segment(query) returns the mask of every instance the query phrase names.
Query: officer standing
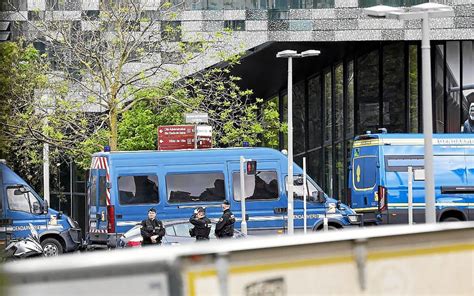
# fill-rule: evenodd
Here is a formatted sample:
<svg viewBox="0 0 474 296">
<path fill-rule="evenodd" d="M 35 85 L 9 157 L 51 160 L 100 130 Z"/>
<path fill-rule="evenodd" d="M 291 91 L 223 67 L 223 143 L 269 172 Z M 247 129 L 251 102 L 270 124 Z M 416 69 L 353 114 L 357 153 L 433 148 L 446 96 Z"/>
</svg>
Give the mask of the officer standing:
<svg viewBox="0 0 474 296">
<path fill-rule="evenodd" d="M 474 133 L 474 102 L 470 103 L 468 118 L 464 123 L 461 131 L 464 133 Z"/>
<path fill-rule="evenodd" d="M 205 209 L 202 207 L 198 207 L 195 212 L 191 217 L 189 221 L 194 225 L 194 227 L 190 232 L 191 236 L 195 236 L 196 237 L 196 241 L 205 240 L 209 240 L 209 236 L 211 228 L 211 222 L 205 215 Z"/>
<path fill-rule="evenodd" d="M 141 221 L 141 234 L 143 238 L 142 246 L 151 245 L 161 245 L 161 241 L 163 236 L 165 236 L 165 229 L 161 221 L 156 218 L 156 211 L 154 208 L 150 208 L 148 212 L 148 219 Z"/>
<path fill-rule="evenodd" d="M 230 210 L 230 204 L 228 200 L 224 200 L 222 204 L 223 213 L 221 217 L 216 225 L 215 232 L 216 237 L 219 238 L 226 238 L 233 237 L 234 232 L 234 228 L 235 218 L 233 214 Z"/>
</svg>

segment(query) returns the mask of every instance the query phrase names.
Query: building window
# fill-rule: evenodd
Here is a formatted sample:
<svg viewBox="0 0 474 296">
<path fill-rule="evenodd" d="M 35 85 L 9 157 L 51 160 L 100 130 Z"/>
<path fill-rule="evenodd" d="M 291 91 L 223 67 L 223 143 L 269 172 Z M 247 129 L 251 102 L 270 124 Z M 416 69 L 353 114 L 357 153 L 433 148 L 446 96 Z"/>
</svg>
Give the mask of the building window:
<svg viewBox="0 0 474 296">
<path fill-rule="evenodd" d="M 23 0 L 4 0 L 0 1 L 0 11 L 27 11 L 27 1 Z"/>
<path fill-rule="evenodd" d="M 335 140 L 338 141 L 343 139 L 343 129 L 344 131 L 343 122 L 343 113 L 344 115 L 343 104 L 344 95 L 343 88 L 343 79 L 344 75 L 343 70 L 343 64 L 341 63 L 335 66 L 335 80 L 334 84 L 335 88 L 334 108 L 335 132 Z"/>
<path fill-rule="evenodd" d="M 335 145 L 335 157 L 336 155 L 335 164 L 335 179 L 336 177 L 335 183 L 336 187 L 335 194 L 334 198 L 341 200 L 344 191 L 346 179 L 345 166 L 344 161 L 345 163 L 345 152 L 343 149 L 343 144 L 344 143 L 340 142 Z"/>
<path fill-rule="evenodd" d="M 245 31 L 245 21 L 243 20 L 225 20 L 224 23 L 224 27 L 225 29 L 229 29 L 233 31 Z"/>
<path fill-rule="evenodd" d="M 461 122 L 460 115 L 461 117 L 461 74 L 460 70 L 461 70 L 460 42 L 456 41 L 451 41 L 446 43 L 446 75 L 445 90 L 447 95 L 446 106 L 447 118 L 446 125 L 446 132 L 460 132 Z"/>
<path fill-rule="evenodd" d="M 46 10 L 63 11 L 77 11 L 81 10 L 81 1 L 75 0 L 46 0 Z"/>
<path fill-rule="evenodd" d="M 324 122 L 325 120 L 324 129 L 324 143 L 331 143 L 332 139 L 332 87 L 332 83 L 331 70 L 326 70 L 323 77 L 324 77 Z"/>
<path fill-rule="evenodd" d="M 376 50 L 357 58 L 357 79 L 358 119 L 358 129 L 359 133 L 363 133 L 368 130 L 376 130 L 379 125 L 379 56 L 379 52 Z"/>
<path fill-rule="evenodd" d="M 183 60 L 183 56 L 181 52 L 171 51 L 173 52 L 161 52 L 161 60 L 163 64 L 181 64 Z"/>
<path fill-rule="evenodd" d="M 305 151 L 305 113 L 306 109 L 305 104 L 305 81 L 303 80 L 293 86 L 293 117 L 294 139 L 294 151 L 296 155 Z"/>
<path fill-rule="evenodd" d="M 418 45 L 409 45 L 408 50 L 408 96 L 409 102 L 408 106 L 409 122 L 408 132 L 413 133 L 419 133 L 419 88 L 418 83 L 419 79 L 418 70 Z"/>
<path fill-rule="evenodd" d="M 98 20 L 100 15 L 100 11 L 98 10 L 86 10 L 81 12 L 81 19 L 87 21 L 93 21 Z"/>
<path fill-rule="evenodd" d="M 434 75 L 434 87 L 433 107 L 435 111 L 435 115 L 434 119 L 435 121 L 434 128 L 434 132 L 444 133 L 445 129 L 445 122 L 444 118 L 445 114 L 444 93 L 444 45 L 440 44 L 434 47 L 434 69 L 432 70 Z"/>
<path fill-rule="evenodd" d="M 171 203 L 201 202 L 216 201 L 221 201 L 226 198 L 224 177 L 223 173 L 218 172 L 214 173 L 203 173 L 181 174 L 166 175 L 166 180 L 168 200 Z"/>
<path fill-rule="evenodd" d="M 162 38 L 164 41 L 173 42 L 177 42 L 181 40 L 181 21 L 162 21 L 161 24 L 161 30 Z"/>
<path fill-rule="evenodd" d="M 404 68 L 404 44 L 401 42 L 389 45 L 383 47 L 383 126 L 391 133 L 397 132 L 398 133 L 406 131 L 405 123 L 406 123 L 405 83 Z"/>
<path fill-rule="evenodd" d="M 355 125 L 354 118 L 354 99 L 355 101 L 354 92 L 354 63 L 352 60 L 347 63 L 345 75 L 346 91 L 345 97 L 346 99 L 346 114 L 345 112 L 346 120 L 346 139 L 350 139 L 354 138 L 354 123 Z"/>
<path fill-rule="evenodd" d="M 321 102 L 322 104 L 321 87 L 321 76 L 317 76 L 308 80 L 308 127 L 309 149 L 316 148 L 321 146 L 322 138 L 321 133 L 322 117 Z"/>
<path fill-rule="evenodd" d="M 322 155 L 322 149 L 318 149 L 308 153 L 308 174 L 313 177 L 314 180 L 320 185 L 322 184 L 323 178 L 323 172 L 324 172 L 322 160 L 323 160 Z"/>
<path fill-rule="evenodd" d="M 325 147 L 324 148 L 324 171 L 325 175 L 324 182 L 324 190 L 328 195 L 332 196 L 333 194 L 333 167 L 332 146 L 327 146 Z"/>
<path fill-rule="evenodd" d="M 462 89 L 462 120 L 461 125 L 468 119 L 468 112 L 470 104 L 474 102 L 474 41 L 462 41 L 462 84 L 463 88 Z"/>
<path fill-rule="evenodd" d="M 158 183 L 158 177 L 154 175 L 141 175 L 139 176 L 122 176 L 118 177 L 118 184 L 119 200 L 120 204 L 124 205 L 149 204 L 156 204 L 159 202 Z"/>
</svg>

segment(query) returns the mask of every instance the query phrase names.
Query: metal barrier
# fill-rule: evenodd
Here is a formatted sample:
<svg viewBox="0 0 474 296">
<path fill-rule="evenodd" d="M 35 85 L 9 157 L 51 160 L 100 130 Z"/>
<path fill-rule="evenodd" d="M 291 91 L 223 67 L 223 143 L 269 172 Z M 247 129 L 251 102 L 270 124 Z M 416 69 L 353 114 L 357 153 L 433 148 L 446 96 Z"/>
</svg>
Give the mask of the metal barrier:
<svg viewBox="0 0 474 296">
<path fill-rule="evenodd" d="M 249 238 L 245 240 L 229 240 L 171 247 L 152 247 L 129 250 L 69 255 L 50 259 L 46 258 L 4 265 L 3 270 L 8 278 L 10 295 L 37 295 L 38 291 L 48 291 L 48 295 L 63 295 L 66 290 L 71 296 L 87 293 L 130 294 L 141 295 L 147 293 L 163 295 L 261 295 L 270 291 L 275 295 L 347 294 L 355 295 L 406 294 L 471 294 L 473 289 L 474 235 L 474 222 L 460 222 L 428 225 L 402 226 L 385 226 L 302 235 Z"/>
</svg>

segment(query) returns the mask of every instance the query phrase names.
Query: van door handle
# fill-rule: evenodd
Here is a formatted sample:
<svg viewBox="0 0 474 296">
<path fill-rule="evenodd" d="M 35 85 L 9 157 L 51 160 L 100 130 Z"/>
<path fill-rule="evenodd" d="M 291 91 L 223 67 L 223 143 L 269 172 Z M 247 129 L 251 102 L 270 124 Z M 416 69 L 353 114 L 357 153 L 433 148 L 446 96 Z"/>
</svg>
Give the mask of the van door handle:
<svg viewBox="0 0 474 296">
<path fill-rule="evenodd" d="M 281 214 L 286 213 L 288 212 L 287 207 L 283 207 L 279 208 L 274 208 L 274 213 L 277 214 Z"/>
<path fill-rule="evenodd" d="M 116 215 L 117 219 L 122 219 L 123 217 L 123 215 L 122 214 L 118 214 Z"/>
</svg>

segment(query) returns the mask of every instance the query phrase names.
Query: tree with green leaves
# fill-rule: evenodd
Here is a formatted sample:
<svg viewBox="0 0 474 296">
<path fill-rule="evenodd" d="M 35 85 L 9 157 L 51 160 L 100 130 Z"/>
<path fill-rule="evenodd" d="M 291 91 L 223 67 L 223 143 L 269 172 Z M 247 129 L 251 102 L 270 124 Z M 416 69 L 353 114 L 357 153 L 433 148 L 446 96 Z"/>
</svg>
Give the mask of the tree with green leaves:
<svg viewBox="0 0 474 296">
<path fill-rule="evenodd" d="M 83 21 L 88 27 L 76 28 L 77 23 L 65 21 L 60 12 L 38 11 L 38 19 L 28 22 L 32 29 L 28 34 L 45 45 L 47 58 L 43 60 L 44 71 L 41 76 L 46 80 L 36 87 L 21 108 L 16 108 L 10 113 L 21 120 L 9 124 L 10 136 L 22 138 L 28 137 L 42 143 L 47 142 L 63 156 L 73 159 L 84 167 L 88 165 L 88 156 L 108 144 L 113 150 L 152 149 L 156 147 L 156 125 L 182 123 L 183 113 L 197 111 L 208 112 L 215 133 L 215 146 L 226 146 L 241 145 L 242 141 L 248 141 L 252 145 L 258 145 L 268 128 L 279 130 L 279 124 L 264 122 L 276 118 L 273 110 L 260 112 L 262 102 L 252 97 L 252 91 L 241 90 L 238 84 L 240 78 L 230 75 L 232 67 L 239 63 L 238 48 L 226 42 L 232 31 L 218 32 L 212 36 L 184 35 L 174 19 L 179 5 L 163 2 L 154 10 L 145 10 L 144 1 L 122 0 L 118 1 L 103 1 L 100 16 L 86 17 Z M 204 69 L 199 62 L 205 60 L 222 62 L 219 67 Z M 23 151 L 28 151 L 29 147 L 23 146 Z"/>
</svg>

